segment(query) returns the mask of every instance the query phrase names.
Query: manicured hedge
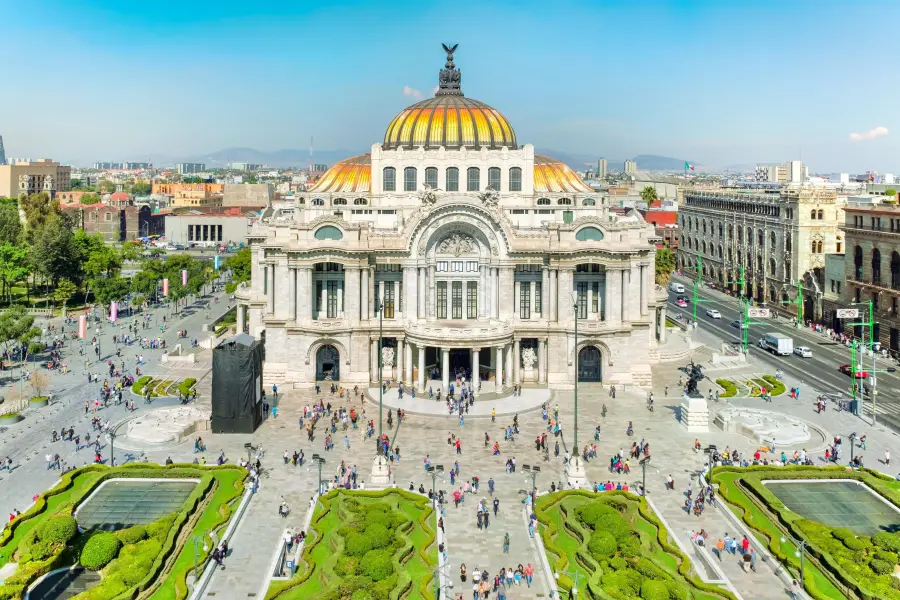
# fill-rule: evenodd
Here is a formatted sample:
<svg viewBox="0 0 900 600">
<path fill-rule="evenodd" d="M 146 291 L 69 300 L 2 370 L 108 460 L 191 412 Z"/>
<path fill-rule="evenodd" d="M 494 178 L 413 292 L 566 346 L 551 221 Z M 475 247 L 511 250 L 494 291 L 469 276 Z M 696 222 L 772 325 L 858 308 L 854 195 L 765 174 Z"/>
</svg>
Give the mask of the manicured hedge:
<svg viewBox="0 0 900 600">
<path fill-rule="evenodd" d="M 900 547 L 900 534 L 881 532 L 873 536 L 859 535 L 847 529 L 833 527 L 803 518 L 791 511 L 763 484 L 762 480 L 795 479 L 853 479 L 864 483 L 895 505 L 900 507 L 900 482 L 870 470 L 849 470 L 838 467 L 823 468 L 799 466 L 778 467 L 757 466 L 744 469 L 733 467 L 720 467 L 713 470 L 710 480 L 720 484 L 720 492 L 727 501 L 739 508 L 745 521 L 766 536 L 770 548 L 779 560 L 794 565 L 793 548 L 782 548 L 778 536 L 762 529 L 769 523 L 763 524 L 753 517 L 754 503 L 761 504 L 776 519 L 772 522 L 777 528 L 808 543 L 808 552 L 827 573 L 836 589 L 829 590 L 819 589 L 824 582 L 809 576 L 805 578 L 807 591 L 813 598 L 833 598 L 833 593 L 843 587 L 854 595 L 864 599 L 900 599 L 900 583 L 889 574 L 897 564 L 897 551 Z"/>
<path fill-rule="evenodd" d="M 777 380 L 774 376 L 768 375 L 764 375 L 763 378 L 769 385 L 770 389 L 769 391 L 770 395 L 774 397 L 784 394 L 786 390 L 786 386 L 781 381 Z"/>
<path fill-rule="evenodd" d="M 178 392 L 184 396 L 186 396 L 189 394 L 196 383 L 196 378 L 187 378 L 178 384 Z"/>
<path fill-rule="evenodd" d="M 132 392 L 140 396 L 144 396 L 144 387 L 153 380 L 152 376 L 141 376 L 132 386 Z"/>
<path fill-rule="evenodd" d="M 116 557 L 122 545 L 121 541 L 113 533 L 101 532 L 90 537 L 81 552 L 79 559 L 81 565 L 90 570 L 98 570 L 104 567 Z"/>
<path fill-rule="evenodd" d="M 724 392 L 720 394 L 720 398 L 727 398 L 736 396 L 737 392 L 737 388 L 734 383 L 729 380 L 725 379 L 716 379 L 716 383 L 723 388 Z"/>
</svg>

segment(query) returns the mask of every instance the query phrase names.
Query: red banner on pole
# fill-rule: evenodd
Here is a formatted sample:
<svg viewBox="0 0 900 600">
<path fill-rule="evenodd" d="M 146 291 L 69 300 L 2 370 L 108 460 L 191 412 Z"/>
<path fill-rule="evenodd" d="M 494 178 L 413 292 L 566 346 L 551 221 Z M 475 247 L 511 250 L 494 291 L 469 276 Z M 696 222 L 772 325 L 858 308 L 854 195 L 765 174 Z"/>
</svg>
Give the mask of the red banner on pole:
<svg viewBox="0 0 900 600">
<path fill-rule="evenodd" d="M 163 280 L 163 295 L 164 297 L 168 297 L 169 287 L 169 283 L 167 278 Z"/>
<path fill-rule="evenodd" d="M 87 315 L 80 315 L 78 323 L 78 336 L 82 339 L 86 339 L 87 331 Z"/>
</svg>

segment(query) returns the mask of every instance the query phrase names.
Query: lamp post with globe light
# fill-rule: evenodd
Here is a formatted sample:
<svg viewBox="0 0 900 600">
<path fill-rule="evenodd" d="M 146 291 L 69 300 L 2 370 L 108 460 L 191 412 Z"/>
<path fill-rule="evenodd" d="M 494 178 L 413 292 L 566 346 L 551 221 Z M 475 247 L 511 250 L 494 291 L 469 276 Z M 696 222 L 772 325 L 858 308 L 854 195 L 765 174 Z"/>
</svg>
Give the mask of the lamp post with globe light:
<svg viewBox="0 0 900 600">
<path fill-rule="evenodd" d="M 570 597 L 574 600 L 577 598 L 578 592 L 578 584 L 580 579 L 583 575 L 577 571 L 571 572 L 566 571 L 562 570 L 558 570 L 554 572 L 554 577 L 558 582 L 561 575 L 565 575 L 574 579 L 574 583 L 569 591 Z"/>
</svg>

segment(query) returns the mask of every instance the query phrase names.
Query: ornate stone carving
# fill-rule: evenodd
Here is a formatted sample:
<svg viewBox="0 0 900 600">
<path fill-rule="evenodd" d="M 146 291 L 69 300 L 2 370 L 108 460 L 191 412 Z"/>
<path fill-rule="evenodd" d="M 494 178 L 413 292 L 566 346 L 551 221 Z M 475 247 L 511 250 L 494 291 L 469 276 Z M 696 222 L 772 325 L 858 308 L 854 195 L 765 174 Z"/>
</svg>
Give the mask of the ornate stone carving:
<svg viewBox="0 0 900 600">
<path fill-rule="evenodd" d="M 499 203 L 500 197 L 499 192 L 491 188 L 487 188 L 486 190 L 478 195 L 483 204 L 490 208 L 497 207 Z"/>
<path fill-rule="evenodd" d="M 466 253 L 476 252 L 478 247 L 477 243 L 470 236 L 456 232 L 451 234 L 442 240 L 437 249 L 437 253 L 452 254 L 456 257 Z"/>
<path fill-rule="evenodd" d="M 393 368 L 394 364 L 395 351 L 393 347 L 382 347 L 382 364 L 383 368 L 389 369 Z"/>
<path fill-rule="evenodd" d="M 436 204 L 438 200 L 438 190 L 426 184 L 423 188 L 423 190 L 419 193 L 419 197 L 423 206 L 430 207 Z"/>
<path fill-rule="evenodd" d="M 537 361 L 537 357 L 534 348 L 528 347 L 523 350 L 521 355 L 523 366 L 526 370 L 532 369 Z"/>
</svg>

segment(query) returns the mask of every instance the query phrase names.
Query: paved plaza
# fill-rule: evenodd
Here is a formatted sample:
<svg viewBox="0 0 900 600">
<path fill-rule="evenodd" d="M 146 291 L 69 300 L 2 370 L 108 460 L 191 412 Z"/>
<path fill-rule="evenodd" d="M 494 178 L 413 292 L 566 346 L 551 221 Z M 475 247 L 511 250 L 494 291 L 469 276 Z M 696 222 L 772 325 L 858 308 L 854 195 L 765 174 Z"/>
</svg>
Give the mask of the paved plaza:
<svg viewBox="0 0 900 600">
<path fill-rule="evenodd" d="M 431 489 L 432 479 L 424 470 L 424 459 L 445 466 L 435 485 L 451 496 L 445 516 L 446 541 L 453 591 L 470 593 L 471 579 L 464 585 L 459 578 L 459 564 L 465 563 L 470 574 L 477 568 L 495 575 L 500 568 L 531 564 L 537 569 L 533 589 L 513 589 L 510 598 L 548 597 L 550 582 L 527 531 L 522 502 L 532 482 L 522 465 L 538 465 L 542 468 L 534 483 L 540 493 L 566 481 L 562 455 L 574 448 L 573 391 L 524 390 L 521 398 L 484 400 L 499 413 L 494 423 L 488 410 L 477 403 L 462 425 L 434 400 L 416 398 L 422 410 L 408 409 L 409 416 L 399 425 L 394 411 L 393 428 L 384 427 L 394 447 L 400 448 L 400 460 L 390 468 L 396 486 Z M 308 463 L 313 452 L 325 456 L 323 478 L 331 479 L 342 464 L 356 465 L 361 481 L 368 481 L 375 452 L 374 440 L 364 438 L 363 429 L 349 430 L 334 433 L 334 451 L 324 451 L 324 430 L 310 443 L 297 423 L 304 407 L 321 399 L 335 408 L 355 406 L 363 421 L 377 418 L 378 402 L 341 399 L 324 388 L 318 395 L 314 388 L 280 390 L 278 419 L 268 418 L 254 435 L 203 435 L 210 464 L 223 451 L 230 462 L 246 455 L 245 442 L 264 447 L 266 475 L 232 541 L 226 569 L 217 572 L 203 597 L 246 597 L 264 590 L 273 558 L 285 528 L 300 529 L 316 486 L 317 472 Z M 645 389 L 619 389 L 614 399 L 602 384 L 580 384 L 578 400 L 578 445 L 597 444 L 598 457 L 585 463 L 589 482 L 621 481 L 636 491 L 643 473 L 634 460 L 629 475 L 616 476 L 609 473 L 609 456 L 644 438 L 650 445 L 652 458 L 646 473 L 649 496 L 681 546 L 696 560 L 701 550 L 690 545 L 689 532 L 703 528 L 714 538 L 739 534 L 719 509 L 708 509 L 699 518 L 684 512 L 682 492 L 704 466 L 705 455 L 692 451 L 693 441 L 752 452 L 757 449 L 749 439 L 712 428 L 708 434 L 690 434 L 677 422 L 679 363 L 668 363 L 654 368 L 655 411 L 647 409 Z M 79 370 L 67 375 L 53 375 L 56 404 L 27 414 L 25 421 L 0 433 L 0 455 L 13 458 L 14 471 L 0 474 L 0 503 L 5 511 L 26 509 L 33 495 L 51 486 L 59 472 L 46 469 L 45 453 L 59 452 L 70 464 L 83 465 L 91 460 L 86 450 L 75 453 L 72 442 L 50 444 L 50 431 L 72 424 L 81 435 L 90 430 L 90 415 L 84 415 L 83 402 L 98 390 Z M 829 435 L 868 434 L 867 464 L 879 469 L 876 459 L 888 448 L 900 452 L 897 436 L 881 427 L 869 428 L 860 418 L 830 410 L 818 415 L 811 405 L 816 392 L 803 383 L 803 401 L 791 401 L 787 394 L 768 403 L 748 397 L 710 404 L 711 417 L 724 406 L 751 406 L 788 414 L 810 421 Z M 717 566 L 743 598 L 784 598 L 784 582 L 775 575 L 776 566 L 762 561 L 755 572 L 744 573 L 735 559 L 726 559 Z M 159 447 L 130 447 L 126 440 L 115 453 L 121 462 L 144 454 L 152 462 L 191 462 L 195 457 L 192 437 L 178 445 Z M 559 438 L 548 437 L 549 458 L 535 448 L 535 439 L 547 429 L 535 392 L 547 394 L 549 410 L 558 405 L 563 433 Z M 201 406 L 209 402 L 208 350 L 191 369 L 165 370 L 169 375 L 198 377 Z M 486 530 L 476 527 L 476 503 L 483 498 L 492 505 L 487 482 L 493 478 L 500 509 Z M 452 491 L 478 476 L 481 488 L 458 507 L 453 506 Z M 199 331 L 204 315 L 195 311 L 169 327 Z M 308 461 L 302 466 L 285 465 L 281 454 L 303 449 Z M 504 429 L 512 423 L 512 414 L 518 414 L 520 433 L 512 440 L 504 440 Z M 155 355 L 145 350 L 147 374 L 164 372 Z M 113 422 L 130 417 L 121 406 L 100 411 Z M 776 366 L 760 362 L 742 368 L 750 372 L 772 372 Z M 282 497 L 292 509 L 287 519 L 277 515 Z M 460 479 L 451 486 L 449 474 L 458 461 Z M 671 473 L 676 491 L 665 491 L 663 481 Z M 503 536 L 510 533 L 510 554 L 503 554 Z M 137 402 L 138 414 L 158 407 Z M 506 460 L 515 459 L 516 471 L 507 473 Z M 500 456 L 490 452 L 494 441 L 500 442 Z M 821 456 L 823 448 L 807 447 L 814 457 Z M 629 420 L 634 424 L 634 436 L 625 435 Z M 461 439 L 460 453 L 447 441 Z M 701 363 L 707 355 L 700 349 L 694 356 Z M 698 571 L 712 575 L 710 568 L 699 564 Z M 600 441 L 594 441 L 595 427 L 600 426 Z M 787 378 L 786 385 L 801 385 Z"/>
</svg>

